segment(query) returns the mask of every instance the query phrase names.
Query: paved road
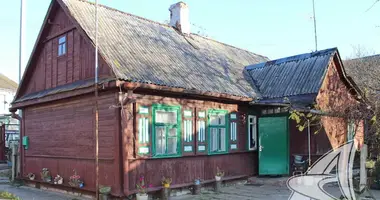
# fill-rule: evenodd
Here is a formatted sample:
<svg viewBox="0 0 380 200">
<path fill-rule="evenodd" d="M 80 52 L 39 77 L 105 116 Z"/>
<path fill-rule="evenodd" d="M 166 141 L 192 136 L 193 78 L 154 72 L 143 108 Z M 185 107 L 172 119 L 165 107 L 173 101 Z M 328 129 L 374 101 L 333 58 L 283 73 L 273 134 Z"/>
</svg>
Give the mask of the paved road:
<svg viewBox="0 0 380 200">
<path fill-rule="evenodd" d="M 88 199 L 64 194 L 50 191 L 42 190 L 25 186 L 17 187 L 6 184 L 0 184 L 0 191 L 6 191 L 15 195 L 21 199 L 22 200 L 75 200 L 88 200 Z"/>
<path fill-rule="evenodd" d="M 187 195 L 170 198 L 173 200 L 205 200 L 209 199 L 216 200 L 288 200 L 291 193 L 286 187 L 265 185 L 265 186 L 241 185 L 225 187 L 220 191 L 222 192 L 218 194 L 211 192 L 204 191 L 201 195 L 194 196 L 192 195 Z M 375 198 L 380 200 L 380 191 L 372 191 L 372 193 L 375 197 Z M 335 196 L 338 190 L 334 189 L 335 188 L 331 188 L 327 190 Z"/>
</svg>

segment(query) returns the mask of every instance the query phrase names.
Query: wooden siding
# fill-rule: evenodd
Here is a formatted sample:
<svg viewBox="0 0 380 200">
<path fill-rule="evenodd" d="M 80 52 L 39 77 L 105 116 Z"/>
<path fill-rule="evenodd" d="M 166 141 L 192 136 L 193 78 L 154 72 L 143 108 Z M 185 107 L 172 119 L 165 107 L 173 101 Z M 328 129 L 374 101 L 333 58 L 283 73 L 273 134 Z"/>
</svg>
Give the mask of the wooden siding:
<svg viewBox="0 0 380 200">
<path fill-rule="evenodd" d="M 335 62 L 335 59 L 330 62 L 330 63 L 316 101 L 321 110 L 326 111 L 338 111 L 343 113 L 349 106 L 358 103 L 349 91 L 349 89 L 346 85 L 342 80 L 341 74 L 338 70 L 339 63 Z M 347 138 L 347 121 L 342 118 L 325 116 L 321 118 L 325 134 L 326 133 L 332 147 L 335 148 L 341 145 L 346 142 Z M 360 125 L 356 133 L 355 138 L 359 140 L 362 145 L 364 133 L 363 125 Z"/>
<path fill-rule="evenodd" d="M 135 94 L 137 101 L 132 105 L 125 105 L 125 116 L 122 117 L 124 156 L 127 160 L 124 167 L 124 192 L 128 194 L 136 192 L 136 183 L 141 175 L 145 176 L 148 183 L 152 184 L 155 188 L 161 186 L 160 179 L 164 176 L 172 177 L 174 187 L 181 185 L 191 184 L 195 178 L 200 178 L 204 180 L 210 180 L 214 177 L 217 166 L 225 170 L 227 176 L 245 176 L 252 175 L 257 173 L 257 152 L 247 151 L 247 135 L 246 118 L 248 110 L 248 106 L 244 106 L 210 101 L 181 98 L 156 96 L 150 95 Z M 184 110 L 192 110 L 194 123 L 193 134 L 194 141 L 189 145 L 195 147 L 193 152 L 183 152 L 183 134 L 180 147 L 182 148 L 182 155 L 178 158 L 151 158 L 152 154 L 152 147 L 150 146 L 148 155 L 138 155 L 138 149 L 139 145 L 138 140 L 138 119 L 141 115 L 137 112 L 140 106 L 149 107 L 149 116 L 153 115 L 151 107 L 153 104 L 176 105 L 181 105 L 182 115 Z M 227 147 L 230 153 L 222 155 L 207 155 L 203 152 L 198 152 L 196 144 L 197 137 L 195 116 L 197 111 L 206 111 L 209 109 L 224 109 L 231 113 L 237 113 L 238 118 L 237 123 L 237 143 L 238 149 L 231 151 L 229 144 Z M 150 124 L 150 136 L 149 141 L 152 141 L 152 128 Z M 206 127 L 206 141 L 208 141 L 208 131 Z M 227 130 L 227 138 L 230 138 L 230 131 Z M 150 116 L 149 123 L 152 123 Z M 206 113 L 206 121 L 207 119 L 207 111 Z"/>
<path fill-rule="evenodd" d="M 92 43 L 88 39 L 83 37 L 78 29 L 76 29 L 70 18 L 65 13 L 56 3 L 52 9 L 52 13 L 49 17 L 49 21 L 42 31 L 41 40 L 37 45 L 36 51 L 32 58 L 29 68 L 28 74 L 23 81 L 23 86 L 21 89 L 19 96 L 22 96 L 31 93 L 36 92 L 85 79 L 93 78 L 95 73 L 94 67 L 95 65 L 95 49 Z M 101 77 L 112 76 L 112 71 L 107 65 L 100 55 L 99 58 L 99 76 Z M 58 39 L 62 36 L 66 36 L 66 54 L 58 56 Z"/>
<path fill-rule="evenodd" d="M 42 168 L 48 168 L 53 176 L 60 175 L 63 177 L 66 185 L 75 168 L 84 181 L 85 185 L 84 189 L 94 191 L 95 187 L 95 158 L 94 117 L 94 100 L 93 96 L 80 97 L 59 101 L 50 104 L 46 104 L 26 108 L 24 112 L 25 127 L 23 135 L 29 136 L 29 150 L 24 150 L 23 159 L 23 170 L 24 176 L 29 173 L 36 173 L 36 180 L 41 180 L 39 173 Z M 118 172 L 120 172 L 119 129 L 119 109 L 111 106 L 116 105 L 117 96 L 114 92 L 100 95 L 99 100 L 99 136 L 100 184 L 112 186 L 113 194 L 120 195 L 121 180 Z"/>
</svg>

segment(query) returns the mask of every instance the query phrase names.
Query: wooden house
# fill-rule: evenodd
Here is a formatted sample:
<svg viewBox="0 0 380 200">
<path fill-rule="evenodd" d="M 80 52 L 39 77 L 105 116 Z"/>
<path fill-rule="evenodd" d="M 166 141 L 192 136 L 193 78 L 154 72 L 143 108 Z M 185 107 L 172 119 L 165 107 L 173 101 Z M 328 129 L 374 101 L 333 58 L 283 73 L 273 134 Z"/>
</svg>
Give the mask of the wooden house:
<svg viewBox="0 0 380 200">
<path fill-rule="evenodd" d="M 189 32 L 186 20 L 177 13 L 189 8 L 182 2 L 171 6 L 171 26 L 152 21 L 104 6 L 99 7 L 99 133 L 100 185 L 111 185 L 113 196 L 125 196 L 137 193 L 136 184 L 142 174 L 153 187 L 149 190 L 160 190 L 162 176 L 173 178 L 172 188 L 191 186 L 195 178 L 200 178 L 207 182 L 213 182 L 217 166 L 226 172 L 224 180 L 236 179 L 254 175 L 277 174 L 291 174 L 291 158 L 293 154 L 307 154 L 307 134 L 297 131 L 294 122 L 288 119 L 289 111 L 283 97 L 305 107 L 316 103 L 326 106 L 334 102 L 357 103 L 357 90 L 347 78 L 337 50 L 331 49 L 270 61 L 266 57 L 203 37 Z M 10 111 L 22 110 L 22 137 L 25 142 L 21 152 L 21 178 L 25 179 L 27 173 L 36 173 L 38 178 L 30 182 L 43 184 L 39 175 L 42 168 L 48 168 L 54 177 L 57 173 L 65 178 L 64 186 L 68 188 L 67 179 L 76 171 L 83 179 L 85 186 L 80 190 L 95 192 L 95 155 L 94 80 L 95 50 L 94 46 L 95 4 L 80 0 L 53 0 L 48 11 Z M 346 121 L 325 116 L 325 132 L 311 137 L 311 150 L 314 155 L 319 155 L 331 148 L 344 142 L 347 138 Z"/>
</svg>

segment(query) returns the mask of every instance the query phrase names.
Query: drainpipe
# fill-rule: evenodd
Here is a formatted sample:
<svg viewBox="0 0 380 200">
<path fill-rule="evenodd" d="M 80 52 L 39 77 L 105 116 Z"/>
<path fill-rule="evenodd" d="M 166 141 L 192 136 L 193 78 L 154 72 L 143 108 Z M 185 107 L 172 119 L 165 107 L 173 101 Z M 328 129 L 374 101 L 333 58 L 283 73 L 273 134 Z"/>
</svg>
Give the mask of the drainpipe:
<svg viewBox="0 0 380 200">
<path fill-rule="evenodd" d="M 15 113 L 15 111 L 11 112 L 11 117 L 18 120 L 19 122 L 19 135 L 20 135 L 19 139 L 19 143 L 18 147 L 20 152 L 20 156 L 19 154 L 17 161 L 16 158 L 17 155 L 12 154 L 12 157 L 15 158 L 13 163 L 12 164 L 12 169 L 15 169 L 13 170 L 12 171 L 12 180 L 16 180 L 15 179 L 17 175 L 16 173 L 18 168 L 16 164 L 18 164 L 20 167 L 19 172 L 20 170 L 20 175 L 22 178 L 23 171 L 22 154 L 23 156 L 22 139 L 22 117 L 19 115 Z M 12 151 L 13 153 L 14 152 L 13 148 L 15 147 L 13 145 L 12 147 Z"/>
<path fill-rule="evenodd" d="M 309 168 L 311 165 L 311 137 L 310 133 L 311 135 L 310 130 L 310 121 L 309 119 L 307 120 L 308 124 L 308 152 L 309 164 Z"/>
</svg>

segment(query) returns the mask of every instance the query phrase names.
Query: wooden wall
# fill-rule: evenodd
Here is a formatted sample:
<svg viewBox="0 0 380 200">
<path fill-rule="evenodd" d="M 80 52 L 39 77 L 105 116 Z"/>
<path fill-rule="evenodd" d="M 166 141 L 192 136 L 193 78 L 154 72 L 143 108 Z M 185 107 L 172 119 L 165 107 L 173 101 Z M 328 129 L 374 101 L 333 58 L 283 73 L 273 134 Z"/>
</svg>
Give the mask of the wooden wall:
<svg viewBox="0 0 380 200">
<path fill-rule="evenodd" d="M 29 137 L 29 149 L 23 151 L 23 176 L 29 173 L 36 173 L 36 180 L 41 180 L 39 172 L 44 168 L 48 168 L 53 176 L 60 175 L 64 178 L 64 184 L 68 184 L 69 177 L 73 174 L 73 169 L 77 170 L 78 174 L 83 178 L 85 185 L 85 190 L 95 191 L 95 164 L 94 97 L 89 95 L 55 102 L 26 108 L 23 113 L 25 122 L 23 135 Z M 100 184 L 112 186 L 113 194 L 119 195 L 121 186 L 120 171 L 119 118 L 119 109 L 111 106 L 116 105 L 117 97 L 115 92 L 101 94 L 99 98 L 99 140 Z"/>
<path fill-rule="evenodd" d="M 340 113 L 344 113 L 350 106 L 358 103 L 354 98 L 346 85 L 342 80 L 341 74 L 338 67 L 339 63 L 334 59 L 329 65 L 326 75 L 325 79 L 324 79 L 316 101 L 321 110 L 327 112 Z M 343 144 L 347 141 L 347 120 L 340 117 L 335 117 L 325 116 L 321 118 L 325 134 L 326 133 L 332 147 L 335 148 Z M 362 122 L 357 129 L 355 138 L 362 144 L 364 141 L 364 130 Z"/>
<path fill-rule="evenodd" d="M 125 106 L 125 112 L 127 116 L 122 116 L 123 138 L 123 150 L 125 162 L 124 171 L 124 193 L 131 193 L 136 192 L 136 184 L 141 176 L 145 176 L 147 182 L 156 188 L 161 186 L 161 180 L 162 176 L 173 177 L 173 187 L 189 184 L 193 182 L 195 178 L 200 178 L 204 180 L 210 180 L 214 179 L 217 166 L 224 170 L 227 177 L 250 175 L 257 174 L 257 151 L 247 151 L 247 137 L 246 117 L 249 107 L 235 104 L 229 104 L 210 101 L 181 98 L 146 95 L 135 94 L 137 99 L 136 103 Z M 139 106 L 148 106 L 152 112 L 151 108 L 152 104 L 180 105 L 183 113 L 184 110 L 192 110 L 194 115 L 196 111 L 212 109 L 224 109 L 231 113 L 238 113 L 238 124 L 237 129 L 238 141 L 237 143 L 238 149 L 234 150 L 229 150 L 229 153 L 222 155 L 207 155 L 207 153 L 194 151 L 192 152 L 183 153 L 181 157 L 175 158 L 152 158 L 150 154 L 146 156 L 137 154 L 139 145 L 138 143 L 137 124 L 139 114 L 137 113 Z M 196 126 L 193 129 L 193 138 L 197 139 L 196 130 Z M 197 143 L 195 139 L 192 145 L 196 148 Z M 206 140 L 208 140 L 207 127 L 206 129 Z M 150 141 L 152 141 L 152 135 L 150 129 Z M 230 137 L 228 129 L 226 137 Z M 196 125 L 194 116 L 193 124 Z M 149 152 L 153 152 L 150 147 Z"/>
<path fill-rule="evenodd" d="M 48 17 L 49 21 L 43 29 L 36 51 L 32 58 L 30 65 L 25 73 L 27 74 L 24 78 L 20 93 L 20 96 L 30 93 L 36 92 L 85 79 L 93 78 L 95 73 L 94 67 L 95 65 L 95 49 L 92 43 L 81 35 L 79 30 L 75 28 L 74 24 L 56 2 L 52 9 L 51 15 Z M 99 56 L 99 76 L 112 76 L 112 70 L 108 67 L 103 59 Z M 65 35 L 66 37 L 66 54 L 58 57 L 58 39 Z"/>
</svg>

